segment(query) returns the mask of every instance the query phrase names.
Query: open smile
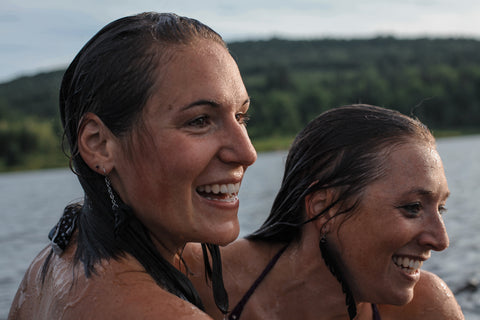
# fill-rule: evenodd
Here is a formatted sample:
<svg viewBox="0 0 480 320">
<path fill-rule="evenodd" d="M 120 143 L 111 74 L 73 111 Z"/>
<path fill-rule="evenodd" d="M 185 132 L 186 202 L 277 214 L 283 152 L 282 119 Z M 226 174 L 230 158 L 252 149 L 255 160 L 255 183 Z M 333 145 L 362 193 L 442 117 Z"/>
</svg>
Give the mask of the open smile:
<svg viewBox="0 0 480 320">
<path fill-rule="evenodd" d="M 238 194 L 240 187 L 240 183 L 236 183 L 234 184 L 221 184 L 203 185 L 196 188 L 197 193 L 201 196 L 209 200 L 225 202 L 234 202 L 238 200 Z"/>
<path fill-rule="evenodd" d="M 410 275 L 418 274 L 420 269 L 423 264 L 423 260 L 413 258 L 397 256 L 393 256 L 392 260 L 394 264 L 404 272 Z"/>
</svg>

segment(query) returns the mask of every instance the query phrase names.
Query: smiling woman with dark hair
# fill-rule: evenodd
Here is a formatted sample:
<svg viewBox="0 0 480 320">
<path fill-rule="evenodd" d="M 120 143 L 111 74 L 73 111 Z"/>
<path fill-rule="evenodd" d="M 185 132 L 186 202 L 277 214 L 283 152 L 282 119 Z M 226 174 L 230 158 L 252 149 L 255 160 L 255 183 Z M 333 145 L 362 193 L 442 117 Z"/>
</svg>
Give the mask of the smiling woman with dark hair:
<svg viewBox="0 0 480 320">
<path fill-rule="evenodd" d="M 71 165 L 85 192 L 83 202 L 67 206 L 60 221 L 50 234 L 52 244 L 38 255 L 26 273 L 10 310 L 9 319 L 208 319 L 199 296 L 187 277 L 172 265 L 188 241 L 203 243 L 205 253 L 208 249 L 212 256 L 212 278 L 217 306 L 225 313 L 228 309 L 228 299 L 222 284 L 218 245 L 226 245 L 238 236 L 238 192 L 245 171 L 256 159 L 256 153 L 248 137 L 245 124 L 250 101 L 237 66 L 221 37 L 210 28 L 196 20 L 171 14 L 145 13 L 119 19 L 105 26 L 82 49 L 65 72 L 60 93 L 60 111 L 66 139 L 70 147 Z"/>
<path fill-rule="evenodd" d="M 448 248 L 449 242 L 442 216 L 449 193 L 442 163 L 432 134 L 421 122 L 391 110 L 367 105 L 352 105 L 329 110 L 310 122 L 296 137 L 288 154 L 283 180 L 269 216 L 261 227 L 252 234 L 221 249 L 226 290 L 234 307 L 230 310 L 229 319 L 407 319 L 463 319 L 463 315 L 453 295 L 444 282 L 434 274 L 421 270 L 422 264 L 430 257 L 431 251 L 440 251 Z M 193 274 L 191 278 L 205 303 L 207 312 L 219 320 L 223 317 L 214 306 L 212 295 L 203 277 L 198 246 L 187 245 L 184 255 Z"/>
</svg>

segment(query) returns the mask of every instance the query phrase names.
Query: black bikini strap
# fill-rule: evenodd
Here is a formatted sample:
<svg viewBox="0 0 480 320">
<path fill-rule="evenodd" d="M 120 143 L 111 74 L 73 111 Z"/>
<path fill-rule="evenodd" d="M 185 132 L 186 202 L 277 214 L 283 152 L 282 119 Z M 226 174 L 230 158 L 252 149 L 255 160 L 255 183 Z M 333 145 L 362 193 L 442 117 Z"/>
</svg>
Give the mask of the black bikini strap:
<svg viewBox="0 0 480 320">
<path fill-rule="evenodd" d="M 373 320 L 381 320 L 381 318 L 376 304 L 371 304 L 373 317 Z"/>
<path fill-rule="evenodd" d="M 286 245 L 277 253 L 267 265 L 263 271 L 260 275 L 255 281 L 246 293 L 232 311 L 229 315 L 228 320 L 238 320 L 247 302 L 258 286 L 273 268 L 280 257 L 289 245 Z"/>
</svg>

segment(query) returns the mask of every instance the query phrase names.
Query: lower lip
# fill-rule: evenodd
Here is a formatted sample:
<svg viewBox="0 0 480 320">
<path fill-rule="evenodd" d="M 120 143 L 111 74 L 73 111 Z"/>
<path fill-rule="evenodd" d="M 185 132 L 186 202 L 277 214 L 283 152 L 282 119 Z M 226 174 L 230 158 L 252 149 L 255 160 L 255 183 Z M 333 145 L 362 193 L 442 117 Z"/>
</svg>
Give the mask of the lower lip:
<svg viewBox="0 0 480 320">
<path fill-rule="evenodd" d="M 201 200 L 208 203 L 208 205 L 213 206 L 224 209 L 238 209 L 239 205 L 239 201 L 238 196 L 234 199 L 230 200 L 221 200 L 211 199 L 201 196 L 197 193 L 197 194 Z"/>
</svg>

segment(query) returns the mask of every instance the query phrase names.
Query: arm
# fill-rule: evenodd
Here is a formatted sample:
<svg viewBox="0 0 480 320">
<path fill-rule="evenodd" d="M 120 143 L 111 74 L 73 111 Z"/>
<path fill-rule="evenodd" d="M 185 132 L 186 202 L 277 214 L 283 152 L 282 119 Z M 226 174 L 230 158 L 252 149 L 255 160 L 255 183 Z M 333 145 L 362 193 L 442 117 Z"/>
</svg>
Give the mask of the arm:
<svg viewBox="0 0 480 320">
<path fill-rule="evenodd" d="M 414 297 L 411 302 L 404 306 L 391 306 L 383 305 L 379 307 L 381 315 L 393 319 L 406 319 L 439 320 L 443 319 L 448 320 L 461 320 L 465 319 L 460 307 L 452 292 L 441 278 L 434 274 L 427 271 L 422 271 L 421 277 L 414 290 Z"/>
</svg>

